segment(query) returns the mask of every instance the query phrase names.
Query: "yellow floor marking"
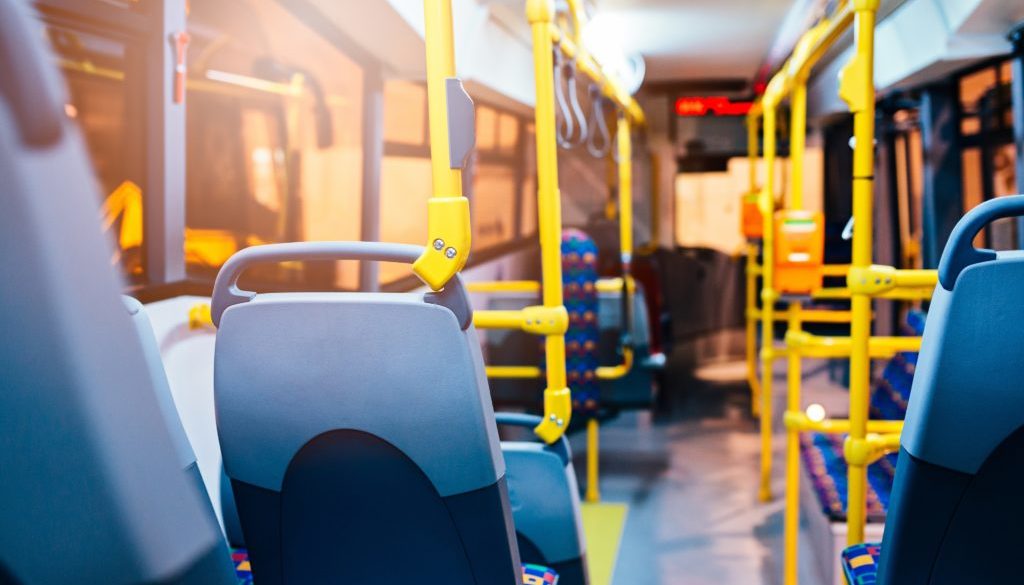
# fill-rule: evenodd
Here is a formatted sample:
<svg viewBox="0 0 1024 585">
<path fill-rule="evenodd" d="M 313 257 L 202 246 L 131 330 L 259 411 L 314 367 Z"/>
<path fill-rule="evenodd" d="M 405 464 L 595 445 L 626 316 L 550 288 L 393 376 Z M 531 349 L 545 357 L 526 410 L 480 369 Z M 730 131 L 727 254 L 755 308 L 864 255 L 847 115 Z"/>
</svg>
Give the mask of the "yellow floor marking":
<svg viewBox="0 0 1024 585">
<path fill-rule="evenodd" d="M 591 585 L 611 585 L 628 508 L 627 504 L 617 503 L 583 503 L 581 512 L 584 532 L 586 540 L 588 569 Z"/>
</svg>

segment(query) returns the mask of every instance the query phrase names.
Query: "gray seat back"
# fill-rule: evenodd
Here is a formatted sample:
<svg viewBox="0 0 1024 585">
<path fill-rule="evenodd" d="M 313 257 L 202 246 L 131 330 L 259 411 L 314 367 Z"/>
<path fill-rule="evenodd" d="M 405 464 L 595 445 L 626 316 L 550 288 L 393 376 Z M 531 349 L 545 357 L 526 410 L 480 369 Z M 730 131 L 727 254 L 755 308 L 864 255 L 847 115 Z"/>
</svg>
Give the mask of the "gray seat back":
<svg viewBox="0 0 1024 585">
<path fill-rule="evenodd" d="M 80 137 L 63 114 L 64 97 L 50 56 L 44 48 L 22 1 L 0 0 L 0 174 L 4 181 L 4 211 L 0 215 L 0 339 L 0 471 L 0 572 L 16 583 L 231 583 L 233 572 L 218 529 L 205 512 L 201 496 L 180 472 L 179 457 L 165 427 L 140 344 L 119 297 L 119 284 L 109 263 L 112 251 L 100 232 L 95 184 Z"/>
<path fill-rule="evenodd" d="M 606 358 L 611 358 L 610 353 L 615 354 L 616 360 L 620 340 L 622 336 L 622 328 L 625 320 L 622 314 L 624 306 L 621 288 L 613 291 L 599 291 L 598 296 L 599 301 L 598 320 L 601 331 L 602 364 L 607 363 Z M 651 334 L 644 288 L 637 282 L 635 291 L 633 295 L 632 324 L 630 334 L 632 343 L 637 351 L 646 355 L 649 350 Z M 616 363 L 614 359 L 609 363 Z"/>
<path fill-rule="evenodd" d="M 442 574 L 453 583 L 517 583 L 519 576 L 517 553 L 494 417 L 468 299 L 458 277 L 440 293 L 255 293 L 238 290 L 237 278 L 250 265 L 261 262 L 342 259 L 413 262 L 422 250 L 417 246 L 356 242 L 317 242 L 253 247 L 234 255 L 217 277 L 211 314 L 218 326 L 215 363 L 215 402 L 225 470 L 230 477 L 255 576 L 262 582 L 323 582 L 334 568 L 322 562 L 326 554 L 352 560 L 352 582 L 407 583 Z"/>
<path fill-rule="evenodd" d="M 550 445 L 534 440 L 502 441 L 501 446 L 506 465 L 510 499 L 520 552 L 523 562 L 552 567 L 559 575 L 559 582 L 568 585 L 584 585 L 589 582 L 585 556 L 586 547 L 583 533 L 579 490 L 568 440 L 564 437 Z M 519 426 L 529 433 L 543 420 L 539 416 L 515 413 L 497 413 L 498 426 Z"/>
<path fill-rule="evenodd" d="M 1024 215 L 1024 196 L 998 198 L 978 206 L 962 219 L 951 235 L 940 264 L 938 285 L 932 298 L 911 393 L 887 522 L 880 569 L 883 584 L 927 582 L 934 584 L 1014 582 L 1019 579 L 1015 558 L 1024 546 L 1024 504 L 1018 494 L 1024 481 L 1024 393 L 1021 388 L 1021 371 L 1024 366 L 1024 251 L 997 252 L 973 249 L 973 239 L 983 226 L 998 218 Z"/>
</svg>

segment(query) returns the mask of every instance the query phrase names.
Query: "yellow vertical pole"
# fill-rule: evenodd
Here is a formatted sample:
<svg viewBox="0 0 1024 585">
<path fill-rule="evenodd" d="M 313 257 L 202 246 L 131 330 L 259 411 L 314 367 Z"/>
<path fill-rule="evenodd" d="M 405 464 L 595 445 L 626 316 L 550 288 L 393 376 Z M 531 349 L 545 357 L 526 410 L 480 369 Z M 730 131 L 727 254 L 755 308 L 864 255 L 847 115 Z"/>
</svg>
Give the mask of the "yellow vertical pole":
<svg viewBox="0 0 1024 585">
<path fill-rule="evenodd" d="M 747 376 L 751 392 L 751 403 L 753 416 L 760 416 L 760 385 L 757 370 L 757 325 L 755 317 L 757 306 L 756 286 L 757 282 L 757 264 L 758 246 L 753 242 L 748 242 L 746 248 L 747 260 L 745 269 L 746 275 L 746 305 L 745 314 L 746 336 Z M 749 195 L 757 192 L 757 161 L 759 153 L 759 118 L 752 112 L 746 119 L 748 138 Z"/>
<path fill-rule="evenodd" d="M 585 495 L 585 501 L 592 503 L 596 503 L 600 501 L 599 479 L 599 424 L 596 419 L 592 418 L 587 421 L 587 483 Z"/>
<path fill-rule="evenodd" d="M 627 115 L 623 112 L 618 118 L 618 185 L 620 245 L 620 252 L 623 269 L 623 277 L 627 279 L 630 272 L 633 247 L 633 209 L 632 186 L 632 158 L 631 125 Z"/>
<path fill-rule="evenodd" d="M 756 244 L 749 241 L 746 246 L 746 289 L 745 298 L 747 375 L 748 381 L 751 391 L 751 398 L 752 412 L 754 416 L 760 416 L 760 383 L 758 379 L 757 364 L 758 359 L 757 352 L 757 322 L 755 315 L 757 304 L 756 300 L 757 294 L 757 262 L 758 248 Z"/>
<path fill-rule="evenodd" d="M 759 150 L 759 125 L 758 117 L 754 114 L 750 114 L 746 119 L 746 123 L 748 138 L 748 155 L 749 193 L 753 193 L 757 192 L 757 162 Z"/>
<path fill-rule="evenodd" d="M 471 235 L 469 204 L 462 192 L 461 167 L 463 161 L 452 161 L 450 150 L 450 128 L 448 96 L 448 80 L 455 77 L 454 40 L 452 18 L 451 0 L 424 0 L 424 7 L 428 102 L 432 177 L 432 196 L 428 204 L 428 242 L 423 253 L 412 266 L 415 272 L 432 290 L 440 290 L 448 280 L 464 267 L 470 253 Z"/>
<path fill-rule="evenodd" d="M 799 429 L 786 427 L 786 470 L 784 524 L 784 585 L 797 585 L 798 576 L 799 498 L 800 465 L 799 444 Z M 787 412 L 799 412 L 801 408 L 802 359 L 798 352 L 792 350 L 787 357 Z M 801 303 L 795 302 L 789 305 L 788 331 L 798 332 L 802 331 L 801 310 Z"/>
<path fill-rule="evenodd" d="M 578 47 L 583 47 L 582 31 L 584 22 L 585 10 L 582 5 L 582 0 L 568 0 L 567 4 L 569 8 L 570 18 L 572 25 L 572 39 L 574 44 Z"/>
<path fill-rule="evenodd" d="M 790 102 L 791 112 L 790 137 L 791 184 L 790 199 L 786 208 L 798 210 L 803 209 L 805 143 L 807 112 L 807 93 L 806 80 L 797 80 L 794 84 Z"/>
<path fill-rule="evenodd" d="M 451 167 L 449 153 L 449 137 L 447 103 L 445 80 L 455 76 L 454 40 L 452 17 L 451 0 L 424 0 L 426 34 L 428 103 L 433 195 L 462 195 L 462 184 L 461 169 Z"/>
<path fill-rule="evenodd" d="M 774 336 L 774 306 L 777 299 L 777 292 L 773 289 L 774 201 L 774 172 L 776 152 L 776 126 L 777 104 L 766 102 L 763 107 L 764 139 L 764 160 L 766 168 L 766 177 L 760 193 L 759 204 L 763 222 L 762 257 L 762 290 L 761 295 L 762 311 L 762 342 L 761 346 L 762 368 L 760 426 L 761 436 L 761 460 L 759 498 L 763 503 L 772 500 L 771 483 L 772 453 L 772 392 Z"/>
<path fill-rule="evenodd" d="M 868 268 L 872 264 L 875 112 L 874 69 L 874 32 L 879 0 L 853 0 L 855 15 L 855 55 L 842 71 L 840 78 L 840 97 L 846 101 L 854 115 L 853 208 L 854 221 L 852 270 Z M 870 379 L 869 339 L 871 334 L 872 297 L 857 289 L 857 283 L 850 283 L 852 295 L 850 382 L 850 441 L 863 441 L 866 436 Z M 866 518 L 866 466 L 850 464 L 848 468 L 848 545 L 863 543 Z"/>
<path fill-rule="evenodd" d="M 551 27 L 555 13 L 553 0 L 528 0 L 526 11 L 532 31 L 536 94 L 535 119 L 535 132 L 537 156 L 539 225 L 542 268 L 542 302 L 546 308 L 564 307 L 562 284 L 561 249 L 561 233 L 562 225 L 557 160 L 556 127 L 554 93 L 553 49 Z M 547 386 L 544 393 L 545 414 L 543 422 L 535 430 L 538 436 L 550 443 L 563 436 L 571 417 L 571 400 L 566 378 L 565 363 L 565 343 L 563 334 L 552 334 L 545 337 L 546 377 Z"/>
</svg>

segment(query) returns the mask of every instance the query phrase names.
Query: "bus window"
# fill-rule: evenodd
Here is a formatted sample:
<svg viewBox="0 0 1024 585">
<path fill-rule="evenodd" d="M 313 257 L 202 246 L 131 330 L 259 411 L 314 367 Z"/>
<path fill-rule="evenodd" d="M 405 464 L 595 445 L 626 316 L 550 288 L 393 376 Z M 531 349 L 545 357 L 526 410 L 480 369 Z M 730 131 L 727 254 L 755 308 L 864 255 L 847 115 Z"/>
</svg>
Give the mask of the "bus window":
<svg viewBox="0 0 1024 585">
<path fill-rule="evenodd" d="M 391 143 L 418 146 L 426 146 L 428 131 L 426 89 L 425 85 L 397 80 L 388 80 L 384 85 L 384 99 L 386 106 L 384 112 L 384 135 L 385 141 Z"/>
<path fill-rule="evenodd" d="M 47 23 L 46 33 L 65 78 L 70 100 L 65 108 L 68 115 L 75 119 L 84 137 L 95 173 L 97 186 L 102 198 L 103 227 L 115 245 L 112 263 L 119 265 L 129 285 L 141 285 L 145 277 L 143 246 L 144 139 L 143 118 L 143 92 L 131 89 L 140 87 L 140 81 L 127 64 L 142 50 L 130 41 L 116 37 Z"/>
<path fill-rule="evenodd" d="M 532 192 L 529 198 L 536 199 L 535 187 L 526 187 L 532 183 L 535 171 L 530 168 L 534 157 L 532 138 L 526 134 L 527 123 L 520 117 L 476 99 L 476 148 L 463 174 L 463 193 L 470 199 L 473 249 L 470 261 L 487 257 L 487 251 L 536 232 L 536 212 L 528 212 L 526 207 L 536 202 L 524 203 L 527 192 Z M 381 218 L 381 239 L 422 245 L 426 237 L 426 201 L 432 194 L 426 88 L 422 84 L 388 79 L 384 85 L 385 139 L 380 196 Z M 381 264 L 380 283 L 384 287 L 407 288 L 419 284 L 408 266 Z M 528 214 L 533 219 L 521 220 Z"/>
<path fill-rule="evenodd" d="M 230 2 L 193 4 L 190 19 L 192 63 L 188 87 L 187 138 L 186 260 L 189 277 L 210 280 L 233 252 L 251 245 L 289 241 L 360 239 L 361 179 L 362 68 L 358 64 L 309 29 L 278 4 L 237 0 Z M 305 286 L 327 289 L 355 289 L 358 285 L 358 265 L 347 262 L 267 265 L 248 271 L 245 277 L 264 290 Z M 265 23 L 274 23 L 273 31 L 265 30 Z"/>
<path fill-rule="evenodd" d="M 431 162 L 429 157 L 415 157 L 385 156 L 382 162 L 380 195 L 381 219 L 381 241 L 396 242 L 423 245 L 427 237 L 427 201 L 432 194 L 432 179 Z M 412 278 L 411 268 L 402 264 L 382 263 L 379 269 L 381 285 L 391 284 L 400 279 Z"/>
<path fill-rule="evenodd" d="M 516 210 L 516 196 L 515 169 L 506 165 L 490 164 L 478 164 L 475 168 L 472 208 L 473 234 L 473 245 L 475 249 L 483 249 L 511 241 L 514 236 L 514 225 Z"/>
<path fill-rule="evenodd" d="M 1010 89 L 1012 74 L 1009 60 L 963 75 L 959 81 L 961 109 L 961 138 L 964 148 L 962 152 L 963 170 L 963 210 L 968 211 L 981 202 L 992 198 L 1016 193 L 1016 177 L 1015 168 L 1017 152 L 1013 142 L 1013 117 Z M 984 229 L 975 241 L 976 245 L 1005 249 L 1017 248 L 1019 239 L 1016 220 L 999 220 Z"/>
<path fill-rule="evenodd" d="M 521 187 L 519 215 L 520 221 L 519 237 L 535 237 L 538 227 L 537 194 L 537 173 L 535 135 L 534 125 L 530 123 L 524 127 L 524 138 L 522 148 L 522 154 L 524 162 L 523 175 L 523 181 Z"/>
</svg>

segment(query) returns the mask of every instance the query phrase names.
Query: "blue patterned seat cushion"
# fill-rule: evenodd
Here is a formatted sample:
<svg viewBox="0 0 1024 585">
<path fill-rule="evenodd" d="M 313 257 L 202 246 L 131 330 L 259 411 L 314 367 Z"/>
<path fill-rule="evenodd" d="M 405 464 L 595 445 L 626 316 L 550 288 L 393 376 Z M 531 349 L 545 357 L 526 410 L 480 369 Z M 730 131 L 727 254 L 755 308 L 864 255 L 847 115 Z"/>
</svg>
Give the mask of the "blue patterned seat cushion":
<svg viewBox="0 0 1024 585">
<path fill-rule="evenodd" d="M 819 433 L 803 433 L 800 437 L 801 456 L 822 510 L 832 521 L 841 522 L 846 521 L 847 489 L 847 466 L 843 453 L 844 436 Z M 892 488 L 897 455 L 890 454 L 868 467 L 868 484 L 867 505 L 869 522 L 884 522 Z"/>
<path fill-rule="evenodd" d="M 596 416 L 599 410 L 599 385 L 596 374 L 599 363 L 598 343 L 600 335 L 598 317 L 598 297 L 596 287 L 598 276 L 597 267 L 598 249 L 593 240 L 585 233 L 577 229 L 567 229 L 563 231 L 561 245 L 564 304 L 569 316 L 569 326 L 565 336 L 566 374 L 575 413 L 588 417 Z"/>
<path fill-rule="evenodd" d="M 539 565 L 523 564 L 523 585 L 558 585 L 558 574 L 553 570 Z M 232 559 L 240 585 L 253 585 L 253 577 L 247 549 L 232 549 Z"/>
<path fill-rule="evenodd" d="M 875 585 L 877 582 L 878 561 L 881 549 L 881 545 L 877 543 L 868 543 L 851 546 L 842 552 L 842 562 L 848 585 Z"/>
</svg>

